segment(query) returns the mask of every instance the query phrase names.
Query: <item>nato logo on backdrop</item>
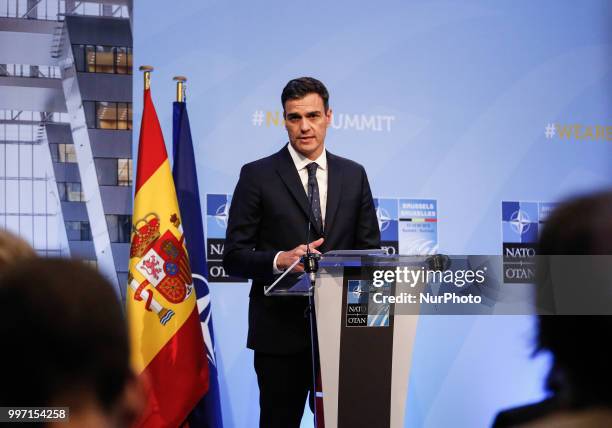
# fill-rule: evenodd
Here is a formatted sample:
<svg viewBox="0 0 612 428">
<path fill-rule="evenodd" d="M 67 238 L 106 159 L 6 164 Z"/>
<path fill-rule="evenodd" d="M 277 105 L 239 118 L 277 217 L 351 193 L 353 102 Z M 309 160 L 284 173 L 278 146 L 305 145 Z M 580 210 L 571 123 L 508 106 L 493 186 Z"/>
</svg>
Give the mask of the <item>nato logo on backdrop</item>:
<svg viewBox="0 0 612 428">
<path fill-rule="evenodd" d="M 242 282 L 248 282 L 248 280 L 227 275 L 222 265 L 222 261 L 227 225 L 229 210 L 231 202 L 231 195 L 225 194 L 206 194 L 206 240 L 208 268 L 208 282 L 231 282 L 235 283 Z"/>
<path fill-rule="evenodd" d="M 555 207 L 556 203 L 538 202 L 502 201 L 502 223 L 504 283 L 533 283 L 535 276 L 535 259 L 537 242 L 541 228 L 549 214 Z"/>
<path fill-rule="evenodd" d="M 385 198 L 375 198 L 374 203 L 381 233 L 381 245 L 390 254 L 415 255 L 424 255 L 435 254 L 438 249 L 437 218 L 437 201 L 429 199 Z"/>
</svg>

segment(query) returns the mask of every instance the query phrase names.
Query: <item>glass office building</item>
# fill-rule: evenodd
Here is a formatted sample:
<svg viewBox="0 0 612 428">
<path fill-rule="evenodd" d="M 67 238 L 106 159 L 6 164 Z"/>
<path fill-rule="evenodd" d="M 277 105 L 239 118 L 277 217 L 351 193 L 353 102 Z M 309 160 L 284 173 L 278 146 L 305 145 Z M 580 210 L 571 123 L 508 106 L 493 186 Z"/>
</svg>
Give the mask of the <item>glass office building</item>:
<svg viewBox="0 0 612 428">
<path fill-rule="evenodd" d="M 113 281 L 122 297 L 127 279 L 132 203 L 132 58 L 131 1 L 122 0 L 83 2 L 64 0 L 0 0 L 0 227 L 13 231 L 28 240 L 41 255 L 77 257 L 95 265 Z"/>
</svg>

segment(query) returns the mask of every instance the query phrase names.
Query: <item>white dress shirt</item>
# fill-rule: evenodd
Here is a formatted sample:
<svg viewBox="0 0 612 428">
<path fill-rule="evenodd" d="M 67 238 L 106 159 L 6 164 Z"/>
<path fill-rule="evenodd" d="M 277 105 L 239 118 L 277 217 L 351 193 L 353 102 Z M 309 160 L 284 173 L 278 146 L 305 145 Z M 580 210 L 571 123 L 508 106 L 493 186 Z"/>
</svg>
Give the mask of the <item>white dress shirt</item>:
<svg viewBox="0 0 612 428">
<path fill-rule="evenodd" d="M 313 161 L 295 150 L 289 142 L 288 149 L 300 178 L 306 195 L 308 194 L 307 186 L 308 184 L 308 172 L 306 168 L 307 165 L 313 162 L 317 163 L 318 167 L 316 171 L 316 177 L 318 184 L 322 220 L 324 226 L 325 222 L 326 208 L 328 180 L 328 174 L 326 150 L 324 148 L 320 156 Z M 282 251 L 279 251 L 275 256 L 273 263 L 273 270 L 276 275 L 283 272 L 277 268 L 276 262 L 279 255 Z"/>
</svg>

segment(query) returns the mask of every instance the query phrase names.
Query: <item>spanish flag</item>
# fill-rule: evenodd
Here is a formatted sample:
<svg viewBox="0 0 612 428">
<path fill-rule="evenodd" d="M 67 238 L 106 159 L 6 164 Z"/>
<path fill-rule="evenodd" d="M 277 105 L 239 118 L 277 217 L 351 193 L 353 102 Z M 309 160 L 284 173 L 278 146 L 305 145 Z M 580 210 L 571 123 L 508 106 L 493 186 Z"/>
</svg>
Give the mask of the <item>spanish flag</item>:
<svg viewBox="0 0 612 428">
<path fill-rule="evenodd" d="M 137 425 L 144 427 L 178 427 L 183 423 L 193 408 L 208 389 L 209 373 L 189 261 L 184 239 L 177 197 L 161 129 L 151 98 L 150 89 L 144 91 L 144 104 L 139 143 L 129 268 L 128 289 L 126 300 L 131 347 L 131 359 L 134 370 L 142 377 L 147 396 L 147 404 L 145 412 Z"/>
</svg>

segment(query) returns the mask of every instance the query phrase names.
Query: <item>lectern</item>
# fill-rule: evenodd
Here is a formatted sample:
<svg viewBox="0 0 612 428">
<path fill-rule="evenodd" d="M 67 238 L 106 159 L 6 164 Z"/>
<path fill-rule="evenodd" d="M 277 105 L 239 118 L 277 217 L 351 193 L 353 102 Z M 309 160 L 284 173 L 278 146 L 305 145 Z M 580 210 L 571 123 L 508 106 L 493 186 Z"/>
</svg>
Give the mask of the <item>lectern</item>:
<svg viewBox="0 0 612 428">
<path fill-rule="evenodd" d="M 273 298 L 296 294 L 307 295 L 313 291 L 316 311 L 316 326 L 323 402 L 324 424 L 318 419 L 318 428 L 350 428 L 361 427 L 384 428 L 388 427 L 399 428 L 403 427 L 413 345 L 416 333 L 417 315 L 395 316 L 395 305 L 383 296 L 399 296 L 403 290 L 395 283 L 373 283 L 373 273 L 377 270 L 389 270 L 406 266 L 412 269 L 420 269 L 428 263 L 428 257 L 405 257 L 387 256 L 371 250 L 335 251 L 324 254 L 320 261 L 314 291 L 305 276 L 290 274 L 266 289 L 266 294 Z"/>
</svg>

